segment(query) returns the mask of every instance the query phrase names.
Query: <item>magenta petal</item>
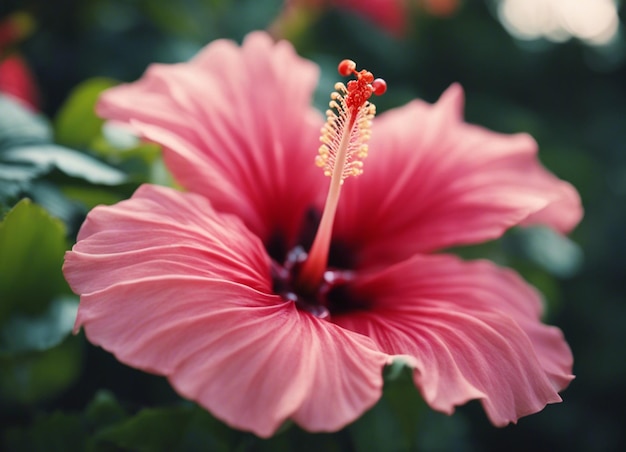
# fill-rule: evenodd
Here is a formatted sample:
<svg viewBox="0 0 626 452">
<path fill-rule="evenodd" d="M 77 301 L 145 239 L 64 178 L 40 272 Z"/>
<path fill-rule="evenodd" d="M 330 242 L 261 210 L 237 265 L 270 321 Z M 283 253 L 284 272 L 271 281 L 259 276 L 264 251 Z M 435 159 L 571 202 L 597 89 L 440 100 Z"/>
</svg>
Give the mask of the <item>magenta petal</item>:
<svg viewBox="0 0 626 452">
<path fill-rule="evenodd" d="M 110 286 L 157 275 L 176 275 L 188 277 L 218 278 L 250 286 L 264 292 L 271 292 L 270 266 L 269 259 L 260 241 L 234 216 L 217 214 L 204 197 L 163 187 L 144 185 L 138 189 L 131 199 L 112 206 L 99 206 L 90 212 L 78 235 L 78 242 L 68 254 L 64 266 L 64 273 L 73 290 L 79 294 L 87 294 L 105 289 Z"/>
<path fill-rule="evenodd" d="M 334 431 L 354 420 L 377 401 L 382 391 L 382 367 L 390 361 L 370 340 L 298 311 L 293 304 L 230 282 L 198 278 L 161 276 L 113 286 L 105 290 L 82 297 L 80 318 L 89 341 L 115 354 L 120 361 L 137 368 L 167 376 L 175 389 L 183 396 L 197 402 L 233 427 L 252 431 L 262 437 L 271 436 L 286 419 L 292 418 L 305 429 L 313 431 Z"/>
<path fill-rule="evenodd" d="M 547 404 L 562 401 L 557 392 L 565 388 L 571 380 L 572 355 L 559 329 L 541 324 L 541 306 L 538 294 L 511 271 L 501 269 L 485 261 L 466 263 L 452 256 L 417 256 L 380 273 L 355 282 L 354 294 L 372 301 L 372 309 L 335 318 L 335 322 L 346 328 L 370 336 L 386 353 L 410 355 L 413 359 L 415 382 L 430 407 L 451 414 L 456 406 L 473 399 L 480 399 L 491 421 L 499 426 L 514 422 L 520 417 L 539 411 Z"/>
<path fill-rule="evenodd" d="M 136 368 L 166 376 L 180 394 L 197 402 L 234 427 L 252 431 L 261 436 L 269 436 L 289 417 L 308 430 L 336 430 L 355 419 L 379 399 L 382 389 L 382 368 L 390 359 L 369 339 L 297 310 L 294 304 L 272 294 L 268 258 L 259 240 L 234 216 L 216 213 L 204 197 L 167 188 L 144 185 L 130 199 L 113 206 L 101 206 L 90 212 L 73 250 L 67 253 L 64 272 L 71 286 L 82 297 L 75 328 L 82 327 L 89 341 L 111 352 L 121 361 Z"/>
<path fill-rule="evenodd" d="M 208 345 L 180 366 L 171 378 L 172 384 L 188 397 L 197 400 L 211 411 L 235 427 L 252 430 L 261 437 L 269 436 L 289 417 L 308 431 L 335 431 L 353 421 L 378 400 L 382 392 L 382 367 L 389 362 L 389 357 L 377 351 L 373 341 L 296 310 L 292 303 L 261 310 L 232 311 L 226 314 L 202 320 L 202 328 L 210 327 L 212 332 L 207 340 Z"/>
<path fill-rule="evenodd" d="M 345 185 L 337 217 L 336 234 L 359 251 L 361 267 L 397 262 L 417 252 L 428 252 L 452 246 L 477 243 L 499 237 L 510 227 L 521 224 L 544 224 L 564 233 L 571 230 L 582 217 L 579 195 L 569 184 L 558 179 L 543 168 L 537 158 L 537 144 L 527 134 L 503 135 L 462 121 L 463 94 L 459 85 L 452 85 L 434 106 L 418 101 L 381 115 L 375 119 L 363 176 Z"/>
<path fill-rule="evenodd" d="M 247 226 L 264 241 L 279 233 L 291 240 L 296 235 L 304 212 L 324 194 L 327 182 L 313 162 L 319 143 L 319 130 L 323 121 L 321 115 L 309 105 L 318 77 L 318 68 L 312 63 L 297 56 L 292 46 L 286 42 L 274 43 L 267 34 L 257 32 L 249 35 L 240 48 L 230 41 L 218 40 L 207 46 L 191 62 L 174 65 L 152 65 L 139 81 L 110 89 L 99 99 L 98 112 L 104 117 L 131 124 L 143 137 L 163 145 L 166 164 L 178 182 L 188 190 L 207 196 L 217 210 L 235 214 L 241 217 Z"/>
</svg>

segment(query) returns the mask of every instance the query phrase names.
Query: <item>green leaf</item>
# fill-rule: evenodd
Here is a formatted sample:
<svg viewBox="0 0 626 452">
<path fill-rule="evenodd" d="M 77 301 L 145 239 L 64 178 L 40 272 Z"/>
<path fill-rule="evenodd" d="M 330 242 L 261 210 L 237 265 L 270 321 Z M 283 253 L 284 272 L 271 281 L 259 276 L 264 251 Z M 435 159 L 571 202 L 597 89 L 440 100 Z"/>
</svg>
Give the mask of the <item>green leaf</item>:
<svg viewBox="0 0 626 452">
<path fill-rule="evenodd" d="M 429 408 L 423 400 L 413 381 L 413 371 L 409 366 L 400 366 L 401 362 L 396 361 L 393 366 L 387 369 L 383 397 L 373 408 L 347 428 L 357 452 L 425 450 L 443 450 L 466 451 L 469 443 L 466 421 L 462 413 L 458 412 L 451 416 L 436 412 Z"/>
<path fill-rule="evenodd" d="M 51 130 L 45 119 L 32 113 L 16 102 L 4 96 L 0 96 L 0 187 L 0 203 L 6 203 L 12 197 L 22 193 L 29 193 L 32 180 L 56 169 L 70 176 L 82 179 L 95 184 L 117 185 L 126 181 L 126 174 L 81 152 L 53 144 Z"/>
<path fill-rule="evenodd" d="M 29 405 L 54 396 L 67 389 L 80 376 L 82 357 L 82 342 L 79 337 L 69 336 L 59 345 L 42 352 L 35 352 L 11 356 L 0 356 L 0 405 L 4 409 L 12 405 Z"/>
<path fill-rule="evenodd" d="M 84 179 L 93 184 L 118 185 L 126 181 L 126 177 L 124 173 L 83 153 L 53 144 L 47 145 L 27 146 L 17 147 L 3 152 L 3 160 L 7 162 L 24 163 L 28 162 L 49 171 L 55 168 L 70 176 Z"/>
<path fill-rule="evenodd" d="M 427 409 L 421 418 L 418 426 L 414 427 L 413 433 L 416 445 L 413 450 L 431 451 L 436 450 L 462 452 L 470 452 L 476 450 L 472 444 L 469 425 L 465 414 L 459 410 L 452 415 L 448 415 Z"/>
<path fill-rule="evenodd" d="M 7 319 L 11 312 L 19 312 L 29 315 L 37 314 L 45 310 L 51 299 L 66 287 L 61 268 L 66 247 L 65 228 L 60 221 L 52 217 L 41 207 L 32 203 L 29 199 L 23 199 L 7 214 L 0 226 L 0 298 L 0 324 Z"/>
<path fill-rule="evenodd" d="M 63 188 L 63 194 L 69 198 L 78 202 L 79 202 L 89 210 L 100 204 L 112 205 L 126 198 L 118 193 L 110 191 L 111 190 L 92 186 L 84 187 L 78 187 L 68 186 Z"/>
<path fill-rule="evenodd" d="M 85 410 L 86 418 L 92 429 L 102 428 L 122 422 L 128 416 L 115 397 L 114 394 L 107 390 L 99 390 L 96 394 L 94 398 L 90 403 Z"/>
<path fill-rule="evenodd" d="M 6 450 L 18 452 L 84 452 L 87 437 L 83 427 L 83 422 L 80 415 L 57 412 L 47 416 L 40 416 L 30 427 L 10 428 L 5 435 L 5 442 Z"/>
<path fill-rule="evenodd" d="M 393 380 L 390 379 L 386 380 L 383 396 L 383 402 L 391 409 L 394 418 L 403 438 L 403 444 L 413 448 L 419 425 L 424 413 L 428 409 L 413 381 L 413 370 L 407 365 L 400 360 L 395 360 L 392 366 L 392 371 L 396 370 Z"/>
<path fill-rule="evenodd" d="M 159 26 L 168 31 L 175 33 L 200 37 L 206 32 L 206 25 L 213 22 L 212 17 L 210 17 L 215 15 L 216 9 L 209 10 L 202 7 L 202 2 L 195 1 L 182 1 L 175 4 L 166 0 L 143 0 L 141 3 L 147 15 Z"/>
<path fill-rule="evenodd" d="M 20 104 L 9 97 L 0 94 L 0 206 L 6 206 L 15 202 L 15 198 L 20 196 L 29 186 L 29 182 L 34 178 L 39 176 L 45 171 L 30 162 L 4 162 L 4 152 L 17 146 L 29 146 L 48 142 L 51 137 L 51 131 L 43 118 L 35 115 Z"/>
<path fill-rule="evenodd" d="M 17 182 L 3 181 L 0 180 L 0 217 L 4 216 L 15 201 L 19 196 L 23 189 L 21 184 Z"/>
<path fill-rule="evenodd" d="M 98 117 L 95 112 L 95 105 L 102 91 L 115 85 L 115 80 L 104 78 L 92 78 L 83 82 L 76 87 L 65 102 L 56 117 L 55 124 L 56 139 L 60 143 L 73 147 L 88 147 L 92 142 L 100 133 L 104 120 Z"/>
<path fill-rule="evenodd" d="M 242 433 L 232 429 L 212 416 L 210 413 L 196 405 L 193 405 L 188 407 L 192 414 L 182 433 L 180 440 L 175 450 L 182 452 L 210 450 L 216 452 L 229 452 L 235 450 L 242 450 L 235 445 L 241 440 Z"/>
<path fill-rule="evenodd" d="M 412 370 L 400 360 L 396 361 L 384 371 L 386 375 L 383 396 L 379 402 L 348 428 L 357 451 L 364 452 L 383 450 L 388 451 L 394 451 L 415 450 L 417 437 L 415 432 L 419 430 L 419 423 L 425 408 L 425 405 L 412 379 Z"/>
<path fill-rule="evenodd" d="M 20 196 L 30 185 L 30 181 L 42 173 L 41 169 L 29 164 L 6 164 L 0 163 L 0 206 L 5 207 L 9 207 L 13 205 Z"/>
<path fill-rule="evenodd" d="M 34 351 L 43 351 L 51 348 L 61 343 L 72 331 L 78 308 L 78 298 L 73 296 L 63 296 L 54 300 L 42 315 L 36 316 L 13 315 L 0 330 L 0 354 L 15 354 Z"/>
<path fill-rule="evenodd" d="M 45 170 L 28 162 L 26 163 L 8 163 L 10 164 L 0 163 L 0 179 L 4 182 L 16 182 L 21 183 L 29 181 L 32 179 L 45 172 Z"/>
<path fill-rule="evenodd" d="M 71 199 L 54 184 L 43 180 L 37 180 L 31 184 L 29 191 L 30 196 L 34 202 L 44 208 L 53 216 L 64 222 L 68 229 L 68 234 L 74 235 L 79 224 L 83 222 L 86 211 L 84 206 L 78 201 Z M 84 189 L 88 187 L 78 187 Z"/>
<path fill-rule="evenodd" d="M 35 115 L 19 103 L 4 95 L 0 95 L 0 155 L 3 150 L 18 146 L 37 144 L 49 142 L 52 138 L 52 132 L 49 126 L 43 117 Z"/>
<path fill-rule="evenodd" d="M 519 228 L 513 231 L 505 237 L 505 245 L 515 252 L 535 263 L 553 275 L 563 278 L 571 277 L 579 271 L 583 262 L 583 253 L 581 249 L 575 242 L 547 227 L 534 227 L 530 228 Z"/>
<path fill-rule="evenodd" d="M 116 446 L 138 451 L 171 451 L 177 446 L 181 439 L 183 431 L 192 418 L 192 412 L 188 406 L 162 409 L 145 409 L 129 420 L 101 431 L 97 436 L 97 440 L 112 443 Z"/>
<path fill-rule="evenodd" d="M 235 449 L 235 443 L 241 438 L 241 434 L 229 428 L 214 418 L 206 411 L 194 405 L 186 405 L 177 407 L 150 409 L 144 409 L 131 418 L 101 430 L 94 437 L 97 444 L 102 445 L 107 444 L 116 446 L 125 450 L 158 452 L 163 451 L 201 451 L 208 450 L 218 452 L 227 452 Z"/>
<path fill-rule="evenodd" d="M 8 428 L 0 445 L 1 449 L 3 445 L 6 450 L 31 452 L 36 451 L 63 451 L 88 451 L 92 452 L 119 451 L 118 447 L 97 443 L 94 439 L 94 433 L 109 426 L 123 421 L 128 416 L 124 410 L 111 392 L 104 390 L 100 390 L 82 413 L 68 413 L 58 411 L 48 415 L 39 415 L 30 425 Z"/>
<path fill-rule="evenodd" d="M 102 135 L 96 138 L 92 144 L 95 153 L 106 161 L 120 168 L 128 175 L 128 179 L 138 183 L 150 182 L 165 185 L 172 185 L 172 180 L 166 170 L 163 175 L 161 153 L 161 147 L 155 144 L 143 142 L 135 135 L 130 132 L 125 128 L 107 123 L 102 129 Z"/>
<path fill-rule="evenodd" d="M 106 122 L 101 129 L 101 135 L 94 141 L 93 145 L 95 149 L 100 149 L 105 153 L 111 154 L 112 151 L 119 156 L 119 150 L 125 150 L 124 155 L 129 150 L 136 148 L 143 144 L 135 131 L 127 125 L 113 122 Z M 159 148 L 157 144 L 152 144 L 153 147 Z"/>
</svg>

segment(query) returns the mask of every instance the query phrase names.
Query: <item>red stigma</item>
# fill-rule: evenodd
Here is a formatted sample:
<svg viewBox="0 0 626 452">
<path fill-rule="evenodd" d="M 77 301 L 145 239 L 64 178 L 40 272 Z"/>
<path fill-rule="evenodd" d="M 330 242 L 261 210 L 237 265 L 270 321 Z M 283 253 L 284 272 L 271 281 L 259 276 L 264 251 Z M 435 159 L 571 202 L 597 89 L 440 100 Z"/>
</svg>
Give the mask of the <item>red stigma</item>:
<svg viewBox="0 0 626 452">
<path fill-rule="evenodd" d="M 381 95 L 385 93 L 387 88 L 386 82 L 382 79 L 375 79 L 372 73 L 366 70 L 357 71 L 355 62 L 348 59 L 343 59 L 338 66 L 338 71 L 340 75 L 344 76 L 355 75 L 357 80 L 352 80 L 347 83 L 347 88 L 348 94 L 345 100 L 348 107 L 355 112 L 364 105 L 366 101 L 370 98 L 372 94 Z"/>
<path fill-rule="evenodd" d="M 381 95 L 385 93 L 387 89 L 387 86 L 386 81 L 380 78 L 376 78 L 371 84 L 373 89 L 374 94 L 379 95 Z"/>
<path fill-rule="evenodd" d="M 338 66 L 338 70 L 339 74 L 345 77 L 349 76 L 350 75 L 355 72 L 356 68 L 356 64 L 353 60 L 345 59 L 340 62 Z"/>
</svg>

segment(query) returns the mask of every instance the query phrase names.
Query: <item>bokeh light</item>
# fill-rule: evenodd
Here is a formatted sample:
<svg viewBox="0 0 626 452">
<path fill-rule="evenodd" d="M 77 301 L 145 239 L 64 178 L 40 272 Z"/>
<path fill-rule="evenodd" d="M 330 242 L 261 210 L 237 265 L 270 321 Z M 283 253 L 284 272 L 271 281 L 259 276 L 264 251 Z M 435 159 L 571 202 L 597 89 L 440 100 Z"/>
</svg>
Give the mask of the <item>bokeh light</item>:
<svg viewBox="0 0 626 452">
<path fill-rule="evenodd" d="M 555 42 L 562 42 L 572 38 L 577 38 L 590 45 L 602 45 L 609 44 L 617 37 L 620 25 L 616 2 L 612 0 L 500 0 L 498 7 L 498 14 L 501 22 L 510 33 L 517 38 L 524 40 L 532 40 L 542 38 Z"/>
</svg>

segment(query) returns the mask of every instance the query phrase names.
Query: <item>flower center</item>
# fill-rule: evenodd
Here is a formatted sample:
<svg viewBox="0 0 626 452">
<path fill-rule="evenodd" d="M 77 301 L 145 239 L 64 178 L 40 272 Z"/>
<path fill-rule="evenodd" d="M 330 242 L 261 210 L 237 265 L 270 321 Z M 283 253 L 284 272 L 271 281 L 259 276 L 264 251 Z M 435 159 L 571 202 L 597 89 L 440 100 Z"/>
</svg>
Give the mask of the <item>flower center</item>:
<svg viewBox="0 0 626 452">
<path fill-rule="evenodd" d="M 371 134 L 371 122 L 376 112 L 375 105 L 368 101 L 372 94 L 381 95 L 386 91 L 386 82 L 381 79 L 375 79 L 371 72 L 365 70 L 357 71 L 355 62 L 350 60 L 342 60 L 338 66 L 338 73 L 343 76 L 355 75 L 356 79 L 348 82 L 347 86 L 342 83 L 336 83 L 326 115 L 327 119 L 321 131 L 319 154 L 314 161 L 331 179 L 324 208 L 314 240 L 308 253 L 302 247 L 297 247 L 288 254 L 284 267 L 274 270 L 275 289 L 287 299 L 295 301 L 314 314 L 321 317 L 327 317 L 329 313 L 327 306 L 330 292 L 339 285 L 345 285 L 352 277 L 351 272 L 343 270 L 328 270 L 328 261 L 333 225 L 342 185 L 346 177 L 362 175 L 363 169 L 363 160 L 367 157 L 369 139 Z"/>
</svg>

